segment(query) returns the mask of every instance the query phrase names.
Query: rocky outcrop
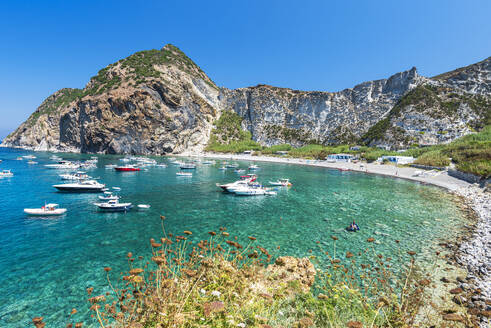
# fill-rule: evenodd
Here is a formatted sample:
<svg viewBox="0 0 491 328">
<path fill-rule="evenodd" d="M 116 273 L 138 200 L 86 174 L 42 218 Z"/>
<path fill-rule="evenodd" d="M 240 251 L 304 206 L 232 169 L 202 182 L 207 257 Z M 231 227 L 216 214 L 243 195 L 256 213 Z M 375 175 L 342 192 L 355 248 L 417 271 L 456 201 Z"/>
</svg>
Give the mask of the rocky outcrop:
<svg viewBox="0 0 491 328">
<path fill-rule="evenodd" d="M 264 85 L 237 89 L 218 88 L 200 68 L 175 46 L 167 45 L 163 49 L 138 52 L 103 69 L 91 79 L 84 89 L 63 89 L 48 97 L 28 119 L 2 142 L 2 146 L 44 150 L 97 153 L 156 154 L 194 152 L 202 151 L 208 142 L 213 124 L 224 110 L 233 110 L 242 117 L 242 128 L 250 132 L 253 140 L 268 146 L 285 143 L 299 146 L 309 143 L 329 144 L 359 142 L 375 145 L 381 143 L 396 147 L 405 147 L 411 144 L 432 144 L 450 141 L 490 123 L 490 59 L 429 79 L 419 76 L 415 68 L 394 75 L 386 79 L 366 82 L 338 92 L 301 91 Z"/>
<path fill-rule="evenodd" d="M 334 93 L 301 91 L 262 85 L 254 87 L 231 90 L 223 88 L 220 95 L 222 108 L 232 109 L 244 118 L 243 127 L 251 132 L 254 140 L 268 146 L 283 143 L 290 143 L 295 146 L 299 146 L 309 142 L 326 143 L 352 142 L 356 140 L 372 126 L 388 113 L 403 95 L 425 81 L 425 78 L 418 75 L 416 69 L 411 70 L 396 74 L 387 79 L 366 82 L 349 89 Z"/>
<path fill-rule="evenodd" d="M 202 150 L 207 143 L 212 124 L 219 114 L 218 98 L 219 90 L 213 82 L 186 56 L 178 48 L 168 44 L 162 50 L 146 51 L 138 53 L 117 62 L 100 71 L 87 85 L 83 90 L 71 89 L 63 89 L 48 98 L 25 123 L 3 141 L 2 146 L 20 147 L 38 150 L 57 150 L 77 152 L 130 154 L 160 154 Z"/>
</svg>

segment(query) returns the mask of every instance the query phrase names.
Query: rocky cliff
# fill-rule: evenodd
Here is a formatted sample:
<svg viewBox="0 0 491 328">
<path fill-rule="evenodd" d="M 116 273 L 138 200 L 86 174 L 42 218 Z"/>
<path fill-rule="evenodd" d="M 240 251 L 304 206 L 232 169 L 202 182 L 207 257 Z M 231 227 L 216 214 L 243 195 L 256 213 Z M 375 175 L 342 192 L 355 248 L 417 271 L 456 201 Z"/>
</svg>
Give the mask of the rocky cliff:
<svg viewBox="0 0 491 328">
<path fill-rule="evenodd" d="M 237 89 L 218 88 L 200 68 L 175 46 L 167 45 L 163 49 L 138 52 L 106 67 L 90 80 L 84 89 L 62 89 L 47 98 L 29 118 L 3 141 L 2 146 L 20 147 L 38 150 L 57 150 L 77 152 L 152 154 L 195 152 L 203 150 L 208 141 L 213 124 L 224 110 L 233 110 L 241 116 L 243 129 L 250 131 L 253 139 L 264 145 L 287 143 L 297 146 L 313 142 L 319 143 L 364 142 L 371 144 L 385 143 L 397 147 L 403 147 L 413 143 L 433 143 L 446 142 L 489 123 L 491 83 L 490 72 L 490 57 L 482 62 L 431 78 L 420 77 L 415 68 L 394 75 L 386 79 L 366 82 L 338 92 L 301 91 L 264 85 Z"/>
<path fill-rule="evenodd" d="M 212 124 L 219 114 L 219 89 L 196 64 L 177 48 L 167 44 L 163 49 L 139 52 L 106 67 L 90 80 L 84 89 L 63 89 L 48 97 L 34 113 L 14 132 L 3 141 L 2 146 L 20 147 L 38 150 L 58 150 L 78 152 L 149 154 L 180 153 L 186 151 L 199 151 L 206 145 Z"/>
</svg>

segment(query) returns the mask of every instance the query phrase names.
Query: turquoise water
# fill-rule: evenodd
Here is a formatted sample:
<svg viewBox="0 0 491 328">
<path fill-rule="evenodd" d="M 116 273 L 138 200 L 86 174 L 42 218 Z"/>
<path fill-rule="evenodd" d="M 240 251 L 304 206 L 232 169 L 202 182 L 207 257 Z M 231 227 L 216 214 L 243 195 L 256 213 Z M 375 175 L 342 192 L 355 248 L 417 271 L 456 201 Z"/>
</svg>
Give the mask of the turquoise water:
<svg viewBox="0 0 491 328">
<path fill-rule="evenodd" d="M 262 167 L 257 173 L 262 183 L 285 176 L 291 179 L 293 187 L 279 191 L 277 196 L 238 197 L 219 192 L 214 183 L 235 181 L 238 176 L 232 171 L 219 171 L 218 166 L 199 166 L 192 178 L 176 177 L 177 167 L 170 164 L 167 168 L 155 167 L 143 172 L 121 173 L 104 169 L 105 164 L 118 163 L 118 156 L 99 156 L 98 169 L 88 171 L 91 176 L 98 177 L 109 186 L 120 186 L 122 198 L 135 204 L 151 204 L 151 210 L 125 213 L 99 213 L 92 204 L 97 198 L 97 194 L 66 194 L 56 192 L 52 185 L 60 182 L 57 170 L 44 169 L 43 164 L 50 163 L 50 153 L 35 153 L 39 165 L 28 165 L 26 160 L 16 162 L 15 157 L 28 154 L 25 150 L 0 149 L 0 169 L 12 169 L 15 177 L 0 179 L 0 327 L 28 327 L 31 317 L 43 315 L 49 327 L 64 327 L 68 313 L 73 307 L 79 310 L 74 320 L 81 320 L 88 312 L 85 289 L 93 286 L 98 294 L 107 290 L 103 268 L 111 265 L 114 281 L 127 266 L 126 252 L 145 256 L 149 254 L 149 238 L 160 238 L 160 214 L 166 215 L 166 229 L 171 232 L 193 231 L 192 240 L 196 241 L 222 226 L 244 243 L 251 234 L 275 256 L 282 255 L 306 256 L 309 250 L 319 256 L 326 250 L 333 252 L 331 234 L 338 237 L 336 248 L 338 254 L 361 251 L 366 247 L 368 236 L 377 239 L 377 252 L 392 256 L 399 247 L 394 240 L 401 240 L 400 248 L 418 251 L 423 260 L 431 260 L 431 246 L 436 244 L 440 236 L 450 238 L 460 224 L 465 220 L 455 204 L 455 199 L 440 189 L 403 180 L 359 173 L 283 164 L 257 163 Z M 25 217 L 22 208 L 42 206 L 45 201 L 58 203 L 69 210 L 63 217 L 46 219 Z M 357 233 L 348 233 L 343 230 L 354 217 L 362 230 Z M 87 159 L 92 155 L 57 154 L 67 159 Z M 239 162 L 244 169 L 250 163 Z M 156 158 L 160 162 L 169 162 L 162 158 Z"/>
</svg>

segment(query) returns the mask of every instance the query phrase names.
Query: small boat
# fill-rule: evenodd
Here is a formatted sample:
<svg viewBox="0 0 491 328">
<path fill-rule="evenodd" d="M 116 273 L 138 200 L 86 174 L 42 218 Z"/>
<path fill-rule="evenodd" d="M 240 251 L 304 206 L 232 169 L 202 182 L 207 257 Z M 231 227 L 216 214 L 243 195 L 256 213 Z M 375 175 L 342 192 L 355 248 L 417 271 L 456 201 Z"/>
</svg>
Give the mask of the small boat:
<svg viewBox="0 0 491 328">
<path fill-rule="evenodd" d="M 43 165 L 47 168 L 52 169 L 69 169 L 74 170 L 79 168 L 80 166 L 80 164 L 75 163 L 68 161 L 59 161 L 58 163 L 54 164 L 49 164 Z"/>
<path fill-rule="evenodd" d="M 269 181 L 269 184 L 273 186 L 283 186 L 288 187 L 292 185 L 289 181 L 289 179 L 280 179 L 276 181 Z"/>
<path fill-rule="evenodd" d="M 119 191 L 122 189 L 119 187 L 112 187 L 113 190 Z"/>
<path fill-rule="evenodd" d="M 215 164 L 215 161 L 207 160 L 206 160 L 202 162 L 202 164 L 207 165 L 211 165 Z"/>
<path fill-rule="evenodd" d="M 223 166 L 218 169 L 220 170 L 226 170 L 228 169 L 224 166 Z"/>
<path fill-rule="evenodd" d="M 60 205 L 51 203 L 49 204 L 45 204 L 43 207 L 39 208 L 28 208 L 24 209 L 24 212 L 29 215 L 34 216 L 56 216 L 64 214 L 67 210 L 67 209 L 57 207 Z"/>
<path fill-rule="evenodd" d="M 23 160 L 23 158 L 21 157 L 17 157 L 16 160 Z"/>
<path fill-rule="evenodd" d="M 177 171 L 176 176 L 188 177 L 192 177 L 192 173 L 190 172 L 178 172 Z"/>
<path fill-rule="evenodd" d="M 254 164 L 252 165 L 251 165 L 247 168 L 250 170 L 256 170 L 260 168 L 260 167 Z"/>
<path fill-rule="evenodd" d="M 25 155 L 21 157 L 24 157 L 22 158 L 29 159 L 34 159 L 37 157 L 33 155 Z"/>
<path fill-rule="evenodd" d="M 180 165 L 178 166 L 185 164 L 184 162 L 178 160 L 174 160 L 170 162 L 172 163 L 170 164 L 176 165 Z"/>
<path fill-rule="evenodd" d="M 223 184 L 215 184 L 219 187 L 225 192 L 233 192 L 234 188 L 238 188 L 242 186 L 246 186 L 255 181 L 257 177 L 256 175 L 243 175 L 245 176 L 241 176 L 241 179 L 231 183 Z"/>
<path fill-rule="evenodd" d="M 54 155 L 50 157 L 51 160 L 56 161 L 61 161 L 62 159 L 61 157 Z"/>
<path fill-rule="evenodd" d="M 245 173 L 245 169 L 237 169 L 233 171 L 238 174 L 242 174 Z"/>
<path fill-rule="evenodd" d="M 108 202 L 98 203 L 94 203 L 94 205 L 98 207 L 100 210 L 107 211 L 127 211 L 131 209 L 133 207 L 132 203 L 120 203 L 119 200 L 115 199 L 113 200 L 109 200 Z"/>
<path fill-rule="evenodd" d="M 359 226 L 353 221 L 353 223 L 349 225 L 351 226 L 346 227 L 346 230 L 349 232 L 355 232 L 360 230 Z"/>
<path fill-rule="evenodd" d="M 10 171 L 12 170 L 2 170 L 0 173 L 0 178 L 5 177 L 13 177 L 14 174 Z"/>
<path fill-rule="evenodd" d="M 130 158 L 124 157 L 126 158 L 121 158 L 120 161 L 125 162 L 129 162 L 132 160 Z"/>
<path fill-rule="evenodd" d="M 109 164 L 104 166 L 106 167 L 104 168 L 109 169 L 113 169 L 118 166 L 114 164 Z"/>
<path fill-rule="evenodd" d="M 227 163 L 226 168 L 234 168 L 234 169 L 239 167 L 239 164 L 228 164 Z"/>
<path fill-rule="evenodd" d="M 136 206 L 140 209 L 149 209 L 151 206 L 147 204 L 139 204 Z"/>
<path fill-rule="evenodd" d="M 161 163 L 163 164 L 158 164 L 156 165 L 157 167 L 166 168 L 167 166 L 168 165 Z"/>
<path fill-rule="evenodd" d="M 136 171 L 140 171 L 141 169 L 132 165 L 127 165 L 125 166 L 116 166 L 114 169 L 119 172 L 127 172 Z"/>
<path fill-rule="evenodd" d="M 187 169 L 196 169 L 196 165 L 192 163 L 187 163 L 180 165 L 180 169 L 182 170 Z"/>
<path fill-rule="evenodd" d="M 69 192 L 102 192 L 105 187 L 105 185 L 98 182 L 94 180 L 85 180 L 76 183 L 72 183 L 64 184 L 53 185 L 53 188 L 54 187 L 60 191 Z"/>
<path fill-rule="evenodd" d="M 98 196 L 99 199 L 104 201 L 115 200 L 119 200 L 120 198 L 119 196 L 115 195 L 114 195 L 110 192 L 104 192 L 104 195 L 102 196 Z"/>
<path fill-rule="evenodd" d="M 83 172 L 80 171 L 72 174 L 64 174 L 58 175 L 64 180 L 86 180 L 92 178 L 89 176 L 84 172 Z"/>
<path fill-rule="evenodd" d="M 38 162 L 30 160 L 27 162 L 27 164 L 32 165 L 38 164 Z"/>
</svg>

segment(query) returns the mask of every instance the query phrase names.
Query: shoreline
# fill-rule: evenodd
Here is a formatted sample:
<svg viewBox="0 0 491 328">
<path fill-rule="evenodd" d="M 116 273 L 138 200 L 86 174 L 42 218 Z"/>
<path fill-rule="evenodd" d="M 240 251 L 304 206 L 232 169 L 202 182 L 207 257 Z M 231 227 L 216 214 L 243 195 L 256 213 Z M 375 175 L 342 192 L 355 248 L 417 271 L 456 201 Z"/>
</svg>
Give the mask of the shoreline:
<svg viewBox="0 0 491 328">
<path fill-rule="evenodd" d="M 399 178 L 442 188 L 464 199 L 464 205 L 461 210 L 470 209 L 477 219 L 470 232 L 461 231 L 461 238 L 453 243 L 445 243 L 444 247 L 451 250 L 453 254 L 453 264 L 467 271 L 467 277 L 451 282 L 449 287 L 462 289 L 468 298 L 458 295 L 457 300 L 465 300 L 464 304 L 457 303 L 454 296 L 453 301 L 459 305 L 464 305 L 471 314 L 478 314 L 480 321 L 480 327 L 488 327 L 489 319 L 483 313 L 490 310 L 491 302 L 491 194 L 486 192 L 477 185 L 452 177 L 445 171 L 416 175 L 424 170 L 411 167 L 398 167 L 394 165 L 338 162 L 332 163 L 322 161 L 283 157 L 265 156 L 257 156 L 238 154 L 202 153 L 198 154 L 186 154 L 181 156 L 199 157 L 222 160 L 239 160 L 257 162 L 266 162 L 309 166 L 380 175 L 395 178 Z"/>
</svg>

